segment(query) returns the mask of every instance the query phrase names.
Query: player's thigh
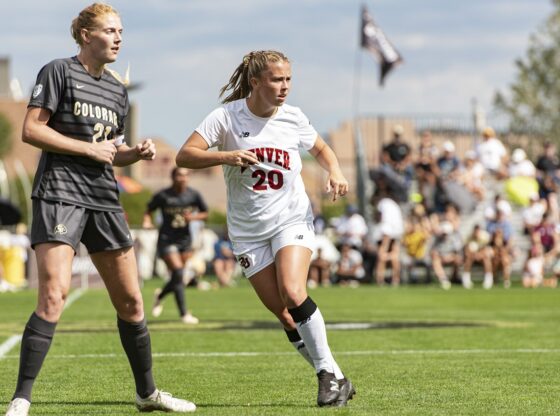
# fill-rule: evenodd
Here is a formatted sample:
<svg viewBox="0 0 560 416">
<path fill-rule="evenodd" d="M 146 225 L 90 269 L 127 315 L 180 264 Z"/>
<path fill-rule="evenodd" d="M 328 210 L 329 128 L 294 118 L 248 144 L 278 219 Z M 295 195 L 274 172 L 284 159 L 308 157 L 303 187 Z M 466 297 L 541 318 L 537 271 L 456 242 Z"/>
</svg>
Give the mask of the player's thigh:
<svg viewBox="0 0 560 416">
<path fill-rule="evenodd" d="M 38 274 L 38 311 L 45 311 L 53 306 L 56 308 L 62 307 L 63 301 L 66 297 L 70 288 L 72 264 L 73 258 L 75 253 L 73 248 L 67 243 L 43 243 L 35 245 L 35 253 L 37 262 Z M 58 314 L 62 311 L 54 311 Z"/>
<path fill-rule="evenodd" d="M 108 291 L 112 302 L 122 319 L 140 320 L 143 318 L 143 305 L 138 278 L 136 258 L 133 248 L 128 247 L 115 250 L 105 251 L 91 254 L 92 260 L 103 280 Z"/>
<path fill-rule="evenodd" d="M 173 250 L 175 251 L 169 251 L 165 253 L 162 257 L 169 270 L 174 270 L 181 269 L 185 266 L 185 261 L 183 260 L 182 255 L 178 250 Z"/>
</svg>

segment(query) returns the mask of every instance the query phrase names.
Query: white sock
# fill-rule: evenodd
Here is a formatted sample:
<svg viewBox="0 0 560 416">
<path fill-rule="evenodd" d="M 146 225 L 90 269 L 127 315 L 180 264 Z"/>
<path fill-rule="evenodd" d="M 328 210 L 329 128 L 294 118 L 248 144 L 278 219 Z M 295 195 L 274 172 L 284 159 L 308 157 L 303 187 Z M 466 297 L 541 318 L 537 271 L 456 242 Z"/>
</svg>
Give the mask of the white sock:
<svg viewBox="0 0 560 416">
<path fill-rule="evenodd" d="M 343 374 L 335 361 L 328 344 L 324 320 L 318 307 L 313 314 L 307 320 L 297 323 L 297 329 L 305 345 L 308 354 L 312 360 L 317 373 L 323 370 L 333 373 L 337 379 L 343 378 Z"/>
</svg>

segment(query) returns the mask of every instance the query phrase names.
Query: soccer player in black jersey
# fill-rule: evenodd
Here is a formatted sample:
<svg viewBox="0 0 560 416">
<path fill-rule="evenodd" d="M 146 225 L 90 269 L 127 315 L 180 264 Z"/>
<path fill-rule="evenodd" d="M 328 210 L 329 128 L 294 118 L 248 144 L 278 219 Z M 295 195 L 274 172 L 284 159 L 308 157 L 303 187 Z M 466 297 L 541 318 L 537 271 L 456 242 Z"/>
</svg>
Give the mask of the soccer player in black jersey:
<svg viewBox="0 0 560 416">
<path fill-rule="evenodd" d="M 168 294 L 173 292 L 183 322 L 189 324 L 196 324 L 200 321 L 188 311 L 185 301 L 183 275 L 185 265 L 192 254 L 191 242 L 190 221 L 206 220 L 208 216 L 208 208 L 200 193 L 188 186 L 189 169 L 176 167 L 171 171 L 172 186 L 157 193 L 148 204 L 144 217 L 143 228 L 153 228 L 151 213 L 160 208 L 162 219 L 157 245 L 157 253 L 164 260 L 171 275 L 170 279 L 162 289 L 156 290 L 154 303 L 152 311 L 153 316 L 157 317 L 161 315 L 163 307 L 161 301 Z"/>
<path fill-rule="evenodd" d="M 157 152 L 150 138 L 131 148 L 124 143 L 124 123 L 129 107 L 126 88 L 105 65 L 115 61 L 122 44 L 122 24 L 118 14 L 110 5 L 94 3 L 82 10 L 72 23 L 71 32 L 80 49 L 78 55 L 71 58 L 54 60 L 41 69 L 29 103 L 23 127 L 23 141 L 43 150 L 36 174 L 32 195 L 33 202 L 32 245 L 36 253 L 39 283 L 37 307 L 26 324 L 21 343 L 20 364 L 16 389 L 6 416 L 28 415 L 32 387 L 48 351 L 69 290 L 72 261 L 80 241 L 85 245 L 106 286 L 117 313 L 118 331 L 135 379 L 136 389 L 136 405 L 140 411 L 158 410 L 188 412 L 197 409 L 193 403 L 172 396 L 157 389 L 153 380 L 150 339 L 143 310 L 143 302 L 138 282 L 136 260 L 128 227 L 119 201 L 113 166 L 125 166 L 141 160 L 152 160 Z"/>
</svg>

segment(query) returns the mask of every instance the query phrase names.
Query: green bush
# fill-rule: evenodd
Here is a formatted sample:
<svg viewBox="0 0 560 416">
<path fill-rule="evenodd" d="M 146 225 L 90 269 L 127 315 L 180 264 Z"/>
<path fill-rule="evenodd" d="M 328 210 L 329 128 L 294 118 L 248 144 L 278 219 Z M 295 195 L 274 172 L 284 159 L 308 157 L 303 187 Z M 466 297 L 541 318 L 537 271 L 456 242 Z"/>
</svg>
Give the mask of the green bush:
<svg viewBox="0 0 560 416">
<path fill-rule="evenodd" d="M 127 216 L 128 222 L 131 227 L 141 227 L 144 213 L 146 209 L 147 204 L 152 197 L 153 193 L 149 190 L 143 190 L 137 193 L 126 193 L 122 192 L 120 195 L 120 200 L 125 212 Z"/>
</svg>

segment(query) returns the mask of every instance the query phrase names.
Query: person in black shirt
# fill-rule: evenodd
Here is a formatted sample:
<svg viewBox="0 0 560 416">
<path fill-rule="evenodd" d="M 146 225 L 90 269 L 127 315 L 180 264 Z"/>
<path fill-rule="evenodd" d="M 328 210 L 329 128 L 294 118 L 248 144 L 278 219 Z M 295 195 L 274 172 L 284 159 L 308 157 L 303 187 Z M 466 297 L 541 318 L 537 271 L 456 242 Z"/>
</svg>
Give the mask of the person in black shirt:
<svg viewBox="0 0 560 416">
<path fill-rule="evenodd" d="M 192 253 L 191 242 L 190 221 L 205 220 L 208 216 L 208 208 L 200 194 L 188 186 L 189 169 L 176 167 L 172 171 L 172 186 L 157 193 L 148 204 L 147 209 L 144 215 L 143 228 L 153 228 L 151 213 L 157 209 L 161 210 L 163 220 L 160 228 L 157 246 L 158 255 L 164 260 L 172 277 L 163 288 L 156 290 L 154 305 L 152 311 L 153 316 L 157 317 L 161 315 L 163 307 L 161 301 L 168 294 L 173 292 L 183 323 L 196 324 L 200 321 L 188 311 L 185 304 L 183 274 L 185 265 Z"/>
<path fill-rule="evenodd" d="M 94 3 L 82 10 L 72 23 L 71 33 L 79 47 L 79 54 L 71 58 L 54 60 L 41 69 L 31 96 L 22 131 L 23 141 L 43 150 L 32 190 L 33 212 L 31 243 L 36 253 L 39 284 L 37 306 L 27 323 L 21 341 L 20 364 L 16 390 L 5 415 L 14 416 L 28 415 L 32 387 L 48 351 L 70 287 L 72 262 L 80 242 L 84 244 L 105 284 L 117 313 L 117 320 L 121 341 L 132 369 L 136 386 L 136 407 L 142 411 L 158 410 L 192 412 L 197 408 L 193 403 L 172 396 L 157 389 L 153 380 L 150 338 L 144 315 L 133 243 L 118 196 L 113 166 L 125 166 L 141 160 L 152 160 L 157 152 L 150 138 L 131 148 L 124 141 L 124 126 L 129 106 L 126 88 L 106 65 L 115 61 L 122 44 L 122 24 L 118 14 L 110 5 Z"/>
</svg>

